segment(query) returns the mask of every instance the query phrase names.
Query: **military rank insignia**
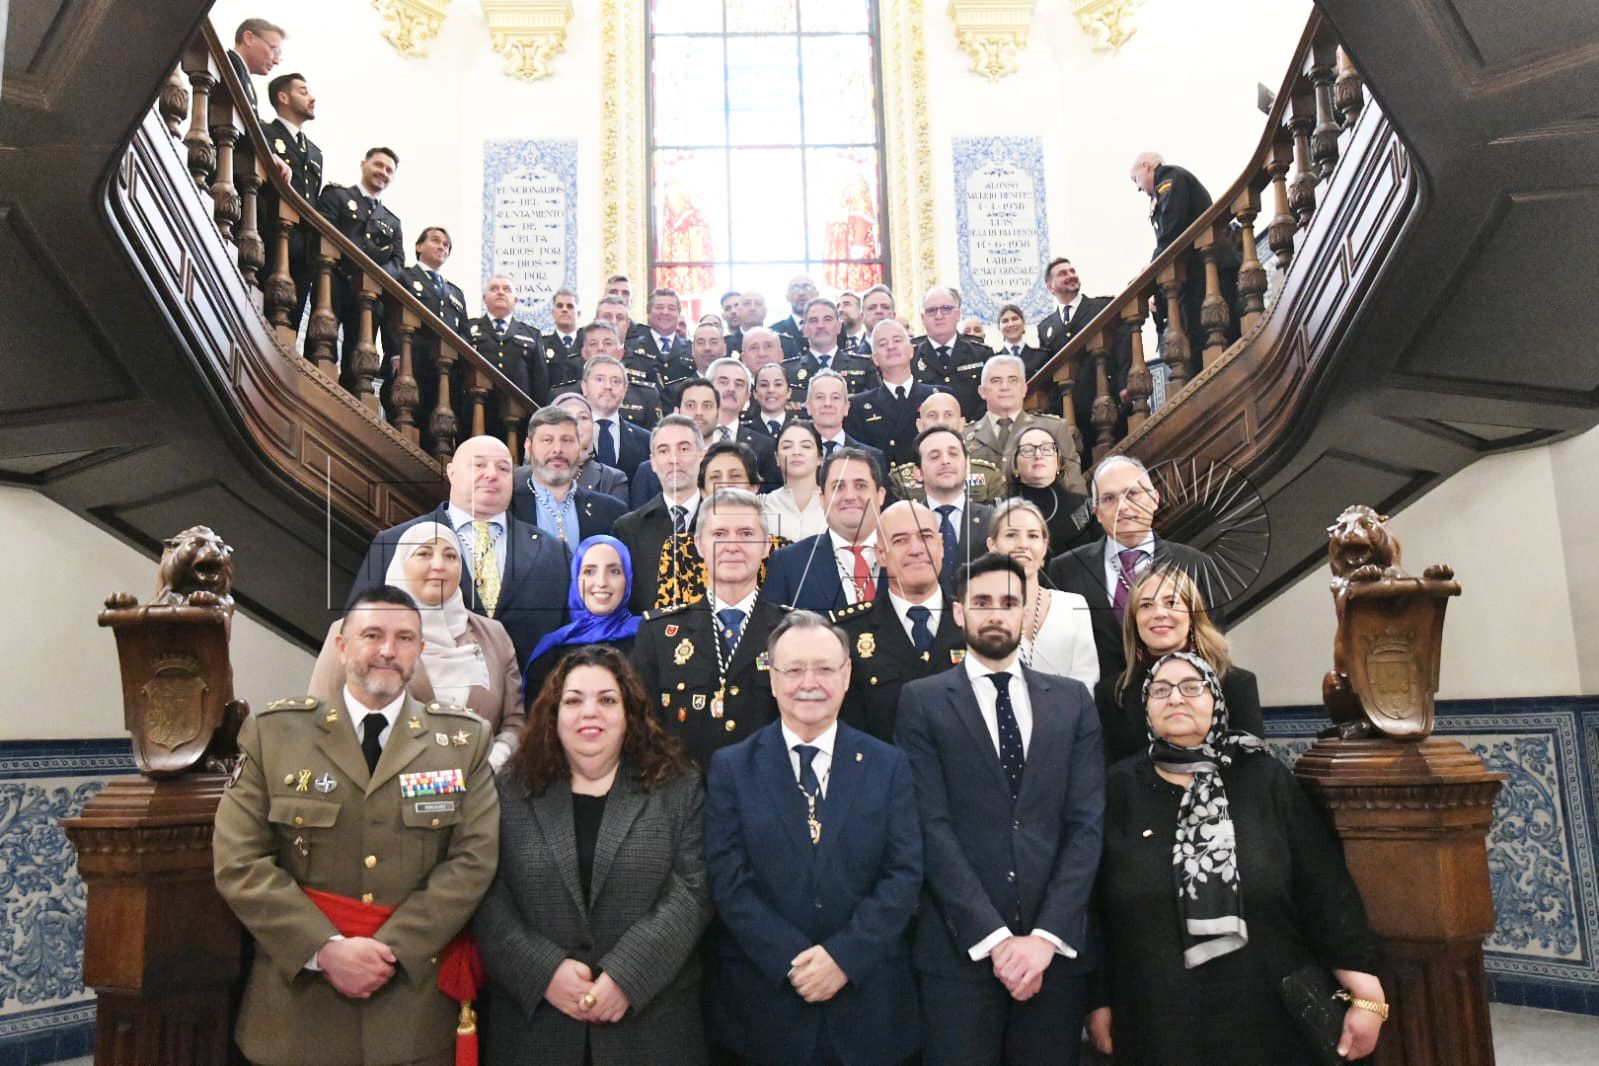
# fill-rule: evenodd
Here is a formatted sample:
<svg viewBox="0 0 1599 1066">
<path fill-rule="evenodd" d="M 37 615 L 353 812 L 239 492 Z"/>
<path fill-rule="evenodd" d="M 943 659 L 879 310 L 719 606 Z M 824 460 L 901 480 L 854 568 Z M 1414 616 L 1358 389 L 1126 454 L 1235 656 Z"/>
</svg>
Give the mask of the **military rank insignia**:
<svg viewBox="0 0 1599 1066">
<path fill-rule="evenodd" d="M 756 669 L 759 671 L 770 671 L 770 656 L 769 652 L 764 650 L 758 653 L 755 662 Z"/>
<path fill-rule="evenodd" d="M 274 150 L 280 155 L 286 155 L 287 151 L 286 145 L 283 139 L 279 138 L 274 140 Z"/>
<path fill-rule="evenodd" d="M 459 767 L 450 769 L 401 773 L 399 779 L 402 797 L 409 798 L 460 793 L 465 791 L 464 773 Z"/>
<path fill-rule="evenodd" d="M 675 664 L 680 666 L 685 665 L 689 662 L 694 653 L 694 647 L 692 643 L 689 639 L 685 638 L 679 643 L 674 652 L 674 660 Z"/>
</svg>

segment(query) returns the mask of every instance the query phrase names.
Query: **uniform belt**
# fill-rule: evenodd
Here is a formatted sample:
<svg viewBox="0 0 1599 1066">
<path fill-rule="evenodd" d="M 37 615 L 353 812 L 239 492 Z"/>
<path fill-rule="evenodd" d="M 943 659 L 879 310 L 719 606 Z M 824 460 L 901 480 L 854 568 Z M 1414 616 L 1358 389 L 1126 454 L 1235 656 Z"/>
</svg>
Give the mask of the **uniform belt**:
<svg viewBox="0 0 1599 1066">
<path fill-rule="evenodd" d="M 458 1020 L 455 1059 L 456 1066 L 477 1066 L 479 1060 L 475 1013 L 472 1004 L 485 978 L 482 960 L 475 941 L 466 929 L 462 929 L 446 946 L 441 954 L 436 983 L 442 992 L 460 1005 Z M 302 890 L 344 937 L 373 937 L 397 908 L 370 903 L 354 898 L 301 886 Z"/>
</svg>

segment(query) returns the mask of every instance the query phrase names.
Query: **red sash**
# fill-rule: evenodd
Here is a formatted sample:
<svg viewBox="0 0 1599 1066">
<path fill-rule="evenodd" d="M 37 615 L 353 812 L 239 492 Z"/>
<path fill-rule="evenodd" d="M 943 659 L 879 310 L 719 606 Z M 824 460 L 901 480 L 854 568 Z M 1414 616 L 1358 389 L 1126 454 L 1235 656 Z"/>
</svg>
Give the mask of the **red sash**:
<svg viewBox="0 0 1599 1066">
<path fill-rule="evenodd" d="M 476 1015 L 471 1006 L 485 977 L 482 961 L 474 939 L 464 928 L 445 946 L 438 969 L 437 985 L 444 994 L 460 1004 L 455 1055 L 456 1066 L 478 1066 L 478 1049 Z M 363 902 L 354 898 L 303 887 L 302 890 L 330 921 L 342 936 L 373 938 L 396 908 Z"/>
</svg>

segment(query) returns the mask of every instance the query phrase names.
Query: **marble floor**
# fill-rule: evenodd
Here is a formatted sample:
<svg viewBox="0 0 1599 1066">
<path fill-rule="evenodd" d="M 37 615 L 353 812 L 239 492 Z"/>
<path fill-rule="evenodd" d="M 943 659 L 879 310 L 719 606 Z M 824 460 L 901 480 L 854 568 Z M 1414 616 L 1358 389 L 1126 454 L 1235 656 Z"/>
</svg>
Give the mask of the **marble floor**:
<svg viewBox="0 0 1599 1066">
<path fill-rule="evenodd" d="M 1599 1017 L 1542 1010 L 1511 1005 L 1493 1004 L 1491 1010 L 1494 1038 L 1496 1066 L 1592 1066 L 1599 1054 Z M 93 1066 L 93 1059 L 88 1057 L 69 1061 L 57 1066 Z"/>
</svg>

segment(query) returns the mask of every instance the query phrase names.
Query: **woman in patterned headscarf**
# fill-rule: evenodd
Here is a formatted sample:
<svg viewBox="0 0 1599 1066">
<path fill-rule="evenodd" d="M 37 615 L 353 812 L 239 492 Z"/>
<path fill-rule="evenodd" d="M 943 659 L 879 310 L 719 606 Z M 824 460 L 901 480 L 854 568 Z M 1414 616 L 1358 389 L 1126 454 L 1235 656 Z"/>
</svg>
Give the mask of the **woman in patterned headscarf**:
<svg viewBox="0 0 1599 1066">
<path fill-rule="evenodd" d="M 1255 736 L 1230 731 L 1221 681 L 1203 657 L 1179 650 L 1158 659 L 1143 686 L 1150 744 L 1108 771 L 1099 897 L 1106 942 L 1103 988 L 1107 1003 L 1089 1015 L 1090 1035 L 1119 1065 L 1176 1063 L 1275 1066 L 1319 1061 L 1282 1001 L 1282 978 L 1314 966 L 1330 973 L 1357 1000 L 1345 1010 L 1338 1049 L 1346 1058 L 1361 1058 L 1373 1050 L 1387 1007 L 1378 977 L 1379 947 L 1334 835 L 1290 773 Z"/>
</svg>

